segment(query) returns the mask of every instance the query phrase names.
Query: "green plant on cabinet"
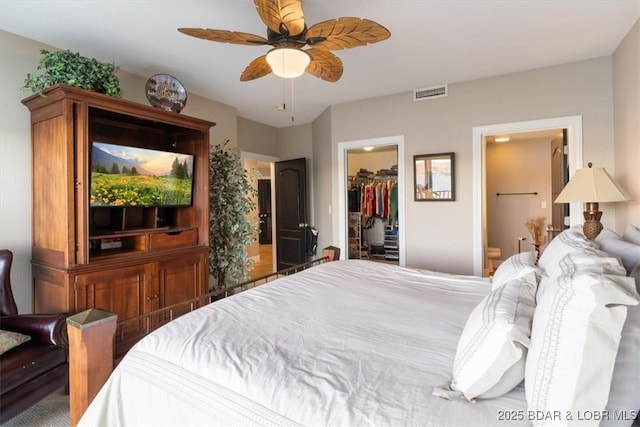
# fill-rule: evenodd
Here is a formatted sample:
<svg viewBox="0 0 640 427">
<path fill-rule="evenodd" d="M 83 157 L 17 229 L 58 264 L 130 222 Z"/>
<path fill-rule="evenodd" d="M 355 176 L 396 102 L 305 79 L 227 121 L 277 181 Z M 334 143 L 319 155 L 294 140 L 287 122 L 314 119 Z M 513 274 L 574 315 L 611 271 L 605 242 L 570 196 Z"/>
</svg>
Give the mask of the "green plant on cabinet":
<svg viewBox="0 0 640 427">
<path fill-rule="evenodd" d="M 43 49 L 40 52 L 42 56 L 37 69 L 45 72 L 40 75 L 28 73 L 22 90 L 30 90 L 34 93 L 40 94 L 47 88 L 59 84 L 73 86 L 116 97 L 121 97 L 122 93 L 116 73 L 120 69 L 116 65 L 100 62 L 93 58 L 88 58 L 68 50 L 51 52 Z"/>
</svg>

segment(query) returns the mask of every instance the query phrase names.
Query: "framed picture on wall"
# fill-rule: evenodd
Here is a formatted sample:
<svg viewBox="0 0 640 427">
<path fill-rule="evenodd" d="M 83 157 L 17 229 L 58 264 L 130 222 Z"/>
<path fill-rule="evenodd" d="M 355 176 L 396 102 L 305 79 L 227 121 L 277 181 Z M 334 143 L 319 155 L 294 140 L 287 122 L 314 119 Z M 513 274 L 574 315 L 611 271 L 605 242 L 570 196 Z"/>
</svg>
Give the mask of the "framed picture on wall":
<svg viewBox="0 0 640 427">
<path fill-rule="evenodd" d="M 414 201 L 455 201 L 455 175 L 454 152 L 443 153 L 414 155 Z"/>
</svg>

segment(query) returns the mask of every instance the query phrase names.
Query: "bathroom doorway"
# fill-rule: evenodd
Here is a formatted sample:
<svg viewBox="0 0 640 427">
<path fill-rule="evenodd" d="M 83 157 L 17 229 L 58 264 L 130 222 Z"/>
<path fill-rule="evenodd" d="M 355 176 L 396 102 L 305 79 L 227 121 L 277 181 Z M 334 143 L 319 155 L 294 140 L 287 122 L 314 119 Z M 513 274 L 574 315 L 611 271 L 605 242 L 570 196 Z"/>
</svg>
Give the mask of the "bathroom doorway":
<svg viewBox="0 0 640 427">
<path fill-rule="evenodd" d="M 562 206 L 554 204 L 554 176 L 560 176 L 560 181 L 556 180 L 556 185 L 560 190 L 565 186 L 562 178 L 566 175 L 564 170 L 563 129 L 549 129 L 498 135 L 486 136 L 485 141 L 486 158 L 485 163 L 486 187 L 485 191 L 488 265 L 486 274 L 491 274 L 500 263 L 515 254 L 534 250 L 534 243 L 544 245 L 553 235 L 546 232 L 553 229 L 553 210 L 562 211 Z M 538 224 L 542 231 L 542 241 L 534 241 L 526 223 Z M 562 217 L 557 228 L 562 231 Z"/>
<path fill-rule="evenodd" d="M 555 118 L 481 126 L 472 129 L 473 167 L 473 246 L 474 274 L 479 276 L 486 275 L 488 264 L 487 214 L 486 165 L 486 148 L 487 138 L 500 135 L 556 129 L 566 129 L 568 176 L 572 176 L 575 171 L 583 167 L 582 116 L 569 116 Z M 581 205 L 573 202 L 569 207 L 569 226 L 581 223 Z"/>
</svg>

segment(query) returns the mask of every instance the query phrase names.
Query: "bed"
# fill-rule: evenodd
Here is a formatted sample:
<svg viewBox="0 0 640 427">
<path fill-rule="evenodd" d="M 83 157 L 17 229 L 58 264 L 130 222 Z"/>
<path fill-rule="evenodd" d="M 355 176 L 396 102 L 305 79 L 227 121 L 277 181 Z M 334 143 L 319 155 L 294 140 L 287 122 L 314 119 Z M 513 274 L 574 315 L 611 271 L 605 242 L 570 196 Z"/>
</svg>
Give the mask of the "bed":
<svg viewBox="0 0 640 427">
<path fill-rule="evenodd" d="M 467 426 L 530 425 L 544 415 L 528 412 L 523 381 L 506 394 L 490 399 L 445 399 L 433 391 L 450 384 L 459 340 L 470 315 L 492 291 L 493 283 L 487 278 L 453 275 L 362 260 L 345 260 L 327 263 L 216 302 L 173 320 L 135 345 L 119 364 L 81 419 L 79 426 L 197 426 L 201 425 L 246 426 Z M 640 309 L 629 309 L 625 332 L 634 336 L 625 345 L 638 354 L 640 342 Z M 627 400 L 618 424 L 630 425 L 640 406 L 636 397 Z M 620 393 L 638 392 L 637 376 L 621 385 Z M 611 393 L 623 372 L 616 366 Z M 624 369 L 640 370 L 640 364 L 631 360 Z"/>
</svg>

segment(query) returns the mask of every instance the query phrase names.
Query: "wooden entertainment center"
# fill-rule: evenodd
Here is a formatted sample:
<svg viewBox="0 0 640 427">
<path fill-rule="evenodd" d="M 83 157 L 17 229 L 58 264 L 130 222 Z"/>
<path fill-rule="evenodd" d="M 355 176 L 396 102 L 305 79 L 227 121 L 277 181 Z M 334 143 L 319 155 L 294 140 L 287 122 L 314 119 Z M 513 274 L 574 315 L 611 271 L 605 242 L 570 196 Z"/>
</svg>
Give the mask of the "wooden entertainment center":
<svg viewBox="0 0 640 427">
<path fill-rule="evenodd" d="M 64 85 L 57 85 L 44 91 L 44 96 L 34 95 L 22 100 L 31 112 L 32 154 L 32 242 L 33 308 L 35 313 L 66 312 L 75 313 L 92 307 L 117 314 L 119 322 L 200 296 L 208 291 L 209 199 L 208 179 L 209 163 L 209 130 L 215 123 Z M 193 155 L 193 196 L 191 206 L 145 207 L 90 207 L 91 149 L 93 141 Z M 135 336 L 145 326 L 134 323 L 126 329 L 117 331 L 120 336 Z"/>
</svg>

